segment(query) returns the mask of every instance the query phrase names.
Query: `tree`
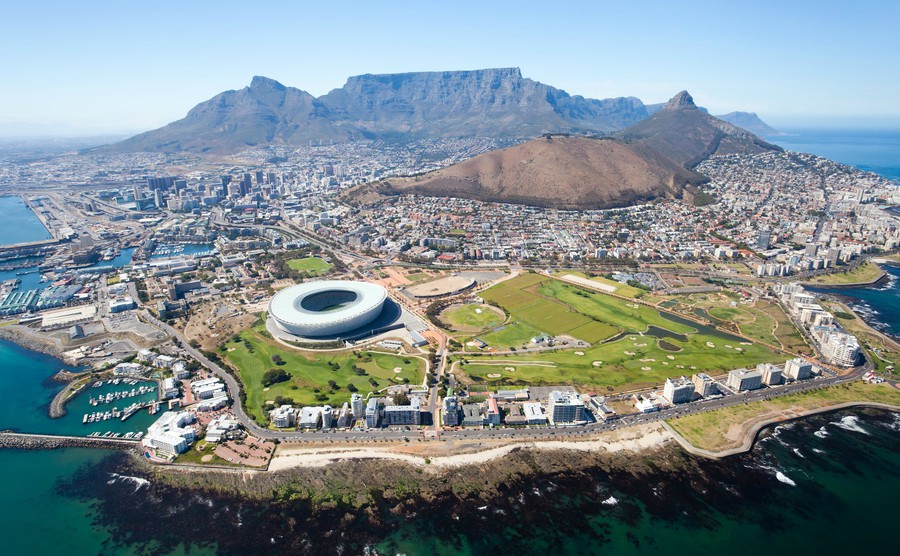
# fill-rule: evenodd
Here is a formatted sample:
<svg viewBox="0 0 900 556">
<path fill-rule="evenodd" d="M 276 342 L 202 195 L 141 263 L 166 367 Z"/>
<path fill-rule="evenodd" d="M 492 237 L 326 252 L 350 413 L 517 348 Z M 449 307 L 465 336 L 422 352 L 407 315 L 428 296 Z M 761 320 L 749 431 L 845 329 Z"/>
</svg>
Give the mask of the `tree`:
<svg viewBox="0 0 900 556">
<path fill-rule="evenodd" d="M 262 384 L 267 387 L 280 382 L 284 382 L 290 379 L 290 375 L 285 370 L 277 368 L 272 368 L 266 371 L 262 378 Z"/>
<path fill-rule="evenodd" d="M 271 356 L 271 358 L 272 362 L 280 366 L 285 364 L 285 362 L 279 354 L 275 354 Z"/>
<path fill-rule="evenodd" d="M 395 405 L 402 406 L 406 406 L 411 404 L 409 397 L 404 393 L 399 393 L 394 395 L 393 399 Z"/>
<path fill-rule="evenodd" d="M 358 391 L 358 388 L 352 383 L 348 383 L 346 387 L 349 392 L 354 393 Z"/>
</svg>

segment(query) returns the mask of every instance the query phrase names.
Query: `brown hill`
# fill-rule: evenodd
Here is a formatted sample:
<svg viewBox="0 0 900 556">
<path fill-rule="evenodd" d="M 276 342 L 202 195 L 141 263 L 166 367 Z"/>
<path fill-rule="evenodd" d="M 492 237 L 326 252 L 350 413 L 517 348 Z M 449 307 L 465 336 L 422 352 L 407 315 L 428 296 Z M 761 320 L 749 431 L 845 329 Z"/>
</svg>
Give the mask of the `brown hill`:
<svg viewBox="0 0 900 556">
<path fill-rule="evenodd" d="M 617 137 L 628 143 L 644 145 L 689 168 L 714 155 L 739 154 L 751 154 L 769 151 L 782 151 L 780 147 L 767 143 L 752 133 L 708 114 L 698 108 L 687 91 L 682 91 L 675 96 L 661 109 L 648 118 L 637 123 L 617 133 Z"/>
<path fill-rule="evenodd" d="M 486 153 L 452 166 L 417 177 L 399 178 L 355 188 L 344 195 L 349 202 L 368 203 L 386 195 L 415 194 L 442 197 L 457 197 L 492 202 L 504 202 L 552 208 L 579 210 L 627 206 L 661 197 L 681 197 L 687 191 L 689 195 L 696 190 L 692 187 L 708 181 L 704 176 L 684 168 L 674 161 L 639 143 L 630 144 L 612 139 L 600 139 L 548 136 L 501 150 Z"/>
</svg>

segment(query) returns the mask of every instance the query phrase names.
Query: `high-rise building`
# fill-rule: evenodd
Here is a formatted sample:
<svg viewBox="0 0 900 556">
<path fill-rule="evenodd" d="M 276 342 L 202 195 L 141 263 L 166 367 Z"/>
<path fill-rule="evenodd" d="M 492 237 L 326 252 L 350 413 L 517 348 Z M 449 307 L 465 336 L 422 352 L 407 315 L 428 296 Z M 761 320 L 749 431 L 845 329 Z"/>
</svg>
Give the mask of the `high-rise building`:
<svg viewBox="0 0 900 556">
<path fill-rule="evenodd" d="M 707 373 L 697 373 L 692 378 L 696 393 L 702 397 L 706 397 L 717 394 L 719 393 L 717 383 Z"/>
<path fill-rule="evenodd" d="M 444 398 L 443 405 L 443 426 L 459 426 L 459 408 L 457 396 L 448 396 Z"/>
<path fill-rule="evenodd" d="M 369 399 L 366 407 L 365 416 L 367 428 L 377 428 L 380 423 L 381 412 L 379 406 L 380 399 L 374 397 Z"/>
<path fill-rule="evenodd" d="M 688 403 L 693 399 L 695 388 L 694 384 L 684 376 L 675 379 L 669 378 L 667 379 L 664 386 L 663 397 L 672 404 Z"/>
<path fill-rule="evenodd" d="M 802 380 L 810 377 L 812 373 L 812 364 L 801 358 L 796 358 L 787 361 L 784 368 L 783 376 L 795 380 Z"/>
<path fill-rule="evenodd" d="M 758 389 L 762 387 L 762 373 L 756 370 L 740 369 L 729 371 L 727 383 L 728 387 L 736 391 L 742 391 Z"/>
<path fill-rule="evenodd" d="M 757 241 L 757 249 L 763 251 L 768 250 L 770 246 L 771 236 L 771 231 L 767 229 L 762 229 L 764 230 L 760 230 L 759 235 Z"/>
<path fill-rule="evenodd" d="M 363 401 L 363 396 L 357 393 L 353 393 L 350 400 L 351 410 L 354 417 L 358 419 L 361 419 L 365 417 Z"/>
<path fill-rule="evenodd" d="M 551 423 L 555 425 L 576 424 L 574 423 L 584 422 L 584 404 L 577 393 L 570 392 L 552 391 L 549 397 L 548 416 Z"/>
<path fill-rule="evenodd" d="M 762 376 L 762 383 L 769 386 L 781 384 L 782 380 L 782 375 L 783 371 L 782 368 L 770 363 L 761 363 L 757 365 L 757 371 L 761 372 Z"/>
</svg>

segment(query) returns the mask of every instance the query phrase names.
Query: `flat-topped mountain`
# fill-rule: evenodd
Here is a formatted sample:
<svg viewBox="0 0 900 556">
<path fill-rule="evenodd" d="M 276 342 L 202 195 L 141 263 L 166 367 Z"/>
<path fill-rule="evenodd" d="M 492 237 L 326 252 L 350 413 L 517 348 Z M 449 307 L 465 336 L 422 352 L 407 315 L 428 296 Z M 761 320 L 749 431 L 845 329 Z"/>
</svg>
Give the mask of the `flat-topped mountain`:
<svg viewBox="0 0 900 556">
<path fill-rule="evenodd" d="M 752 133 L 708 114 L 698 108 L 687 91 L 682 91 L 675 96 L 661 109 L 646 119 L 616 133 L 616 137 L 628 143 L 636 143 L 646 146 L 680 164 L 688 168 L 692 167 L 711 156 L 737 153 L 750 154 L 772 151 L 782 151 L 780 147 L 767 143 Z"/>
<path fill-rule="evenodd" d="M 245 89 L 224 92 L 196 106 L 181 120 L 106 147 L 116 152 L 149 151 L 236 152 L 253 146 L 271 144 L 305 144 L 311 141 L 342 141 L 358 139 L 421 139 L 480 135 L 499 138 L 528 139 L 546 132 L 584 133 L 608 132 L 626 127 L 648 116 L 643 104 L 638 98 L 628 97 L 599 100 L 570 95 L 564 91 L 523 77 L 518 67 L 469 71 L 425 72 L 351 77 L 343 87 L 317 98 L 302 90 L 285 86 L 271 79 L 256 76 Z"/>
<path fill-rule="evenodd" d="M 696 191 L 695 186 L 708 181 L 705 177 L 638 143 L 629 144 L 613 139 L 596 139 L 580 137 L 548 136 L 508 148 L 486 153 L 446 168 L 417 177 L 393 178 L 387 181 L 358 187 L 344 194 L 347 200 L 358 203 L 372 202 L 387 196 L 412 193 L 429 196 L 466 198 L 491 202 L 505 202 L 561 209 L 596 209 L 626 206 L 662 197 L 682 197 L 686 188 L 689 194 Z"/>
</svg>

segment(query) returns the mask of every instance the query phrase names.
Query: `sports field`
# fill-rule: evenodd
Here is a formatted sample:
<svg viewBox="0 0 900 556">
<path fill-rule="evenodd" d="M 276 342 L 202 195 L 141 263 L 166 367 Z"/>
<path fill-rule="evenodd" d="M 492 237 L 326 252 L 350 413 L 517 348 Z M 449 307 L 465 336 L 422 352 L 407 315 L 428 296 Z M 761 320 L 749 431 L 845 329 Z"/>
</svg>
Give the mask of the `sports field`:
<svg viewBox="0 0 900 556">
<path fill-rule="evenodd" d="M 470 381 L 495 385 L 573 384 L 586 388 L 621 390 L 658 384 L 668 377 L 689 375 L 702 371 L 718 375 L 734 368 L 752 367 L 761 362 L 782 361 L 788 357 L 764 346 L 676 317 L 666 317 L 654 308 L 585 289 L 543 276 L 531 274 L 504 282 L 484 292 L 482 296 L 500 305 L 514 318 L 529 326 L 537 324 L 542 332 L 560 334 L 559 330 L 568 329 L 574 337 L 586 318 L 591 325 L 603 326 L 608 339 L 620 332 L 627 333 L 617 340 L 593 345 L 584 349 L 509 355 L 468 355 L 458 364 Z M 492 334 L 480 337 L 490 344 Z M 506 333 L 507 328 L 491 334 Z"/>
<path fill-rule="evenodd" d="M 581 272 L 573 271 L 560 271 L 553 274 L 561 277 L 569 274 L 594 281 L 604 285 L 610 286 L 615 288 L 615 294 L 625 297 L 634 298 L 639 298 L 648 293 L 650 293 L 642 289 L 625 284 L 620 283 L 602 276 L 589 276 Z"/>
<path fill-rule="evenodd" d="M 306 257 L 299 259 L 292 259 L 287 262 L 288 266 L 293 270 L 302 271 L 314 276 L 323 274 L 332 268 L 332 264 L 319 257 Z"/>
<path fill-rule="evenodd" d="M 263 335 L 265 325 L 258 325 L 252 329 L 241 333 L 239 342 L 228 341 L 223 356 L 237 369 L 247 395 L 245 409 L 261 423 L 268 419 L 262 408 L 266 401 L 274 401 L 277 396 L 292 398 L 296 405 L 322 405 L 327 403 L 339 407 L 349 399 L 351 392 L 346 385 L 353 384 L 361 395 L 395 384 L 403 383 L 405 378 L 412 384 L 422 383 L 425 365 L 424 361 L 415 357 L 376 353 L 368 351 L 352 352 L 313 352 L 287 349 Z M 272 368 L 284 369 L 290 375 L 290 379 L 265 388 L 262 383 L 263 373 Z M 274 354 L 282 358 L 284 365 L 278 365 L 271 359 Z M 339 388 L 333 389 L 329 387 L 329 381 L 334 381 Z M 361 368 L 366 374 L 357 374 L 353 367 Z M 371 384 L 370 379 L 376 382 L 377 386 Z"/>
</svg>

